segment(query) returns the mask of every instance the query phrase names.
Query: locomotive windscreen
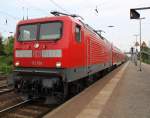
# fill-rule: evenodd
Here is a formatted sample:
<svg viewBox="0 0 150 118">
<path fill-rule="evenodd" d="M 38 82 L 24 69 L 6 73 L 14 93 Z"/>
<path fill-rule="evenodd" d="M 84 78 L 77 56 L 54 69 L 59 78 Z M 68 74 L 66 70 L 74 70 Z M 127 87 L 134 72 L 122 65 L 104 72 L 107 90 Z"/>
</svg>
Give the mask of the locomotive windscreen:
<svg viewBox="0 0 150 118">
<path fill-rule="evenodd" d="M 25 41 L 36 40 L 37 26 L 38 25 L 24 25 L 19 27 L 19 30 L 18 33 L 19 31 L 18 35 L 19 33 L 18 40 L 21 41 Z"/>
<path fill-rule="evenodd" d="M 19 26 L 18 37 L 18 41 L 25 41 L 40 40 L 56 40 L 61 38 L 62 32 L 62 22 L 48 22 L 48 23 L 32 24 L 23 25 Z"/>
<path fill-rule="evenodd" d="M 44 39 L 48 40 L 55 39 L 59 39 L 61 36 L 61 31 L 62 27 L 61 29 L 62 25 L 60 22 L 52 22 L 54 23 L 49 23 L 41 24 L 40 27 L 40 35 L 39 39 L 42 40 L 46 40 Z"/>
</svg>

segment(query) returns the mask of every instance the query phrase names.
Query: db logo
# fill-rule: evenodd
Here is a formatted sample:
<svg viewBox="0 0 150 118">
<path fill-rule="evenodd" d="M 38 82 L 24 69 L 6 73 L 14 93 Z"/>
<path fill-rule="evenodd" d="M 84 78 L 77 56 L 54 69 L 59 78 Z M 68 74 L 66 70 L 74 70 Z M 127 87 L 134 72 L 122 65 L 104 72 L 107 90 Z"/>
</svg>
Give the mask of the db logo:
<svg viewBox="0 0 150 118">
<path fill-rule="evenodd" d="M 42 52 L 38 50 L 34 50 L 36 51 L 33 51 L 33 57 L 41 57 L 42 56 Z"/>
</svg>

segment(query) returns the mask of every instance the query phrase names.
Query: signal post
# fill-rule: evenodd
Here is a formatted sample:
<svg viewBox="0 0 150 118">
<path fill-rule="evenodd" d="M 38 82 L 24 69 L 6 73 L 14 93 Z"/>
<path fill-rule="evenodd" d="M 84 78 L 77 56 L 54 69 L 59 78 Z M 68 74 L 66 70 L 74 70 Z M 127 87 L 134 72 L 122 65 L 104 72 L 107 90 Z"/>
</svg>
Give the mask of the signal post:
<svg viewBox="0 0 150 118">
<path fill-rule="evenodd" d="M 146 18 L 140 18 L 140 14 L 136 11 L 139 10 L 143 10 L 150 9 L 150 7 L 143 7 L 141 8 L 136 8 L 130 9 L 130 19 L 135 19 L 139 20 L 139 25 L 140 39 L 140 65 L 139 70 L 142 71 L 141 62 L 142 61 L 141 54 L 141 21 Z"/>
</svg>

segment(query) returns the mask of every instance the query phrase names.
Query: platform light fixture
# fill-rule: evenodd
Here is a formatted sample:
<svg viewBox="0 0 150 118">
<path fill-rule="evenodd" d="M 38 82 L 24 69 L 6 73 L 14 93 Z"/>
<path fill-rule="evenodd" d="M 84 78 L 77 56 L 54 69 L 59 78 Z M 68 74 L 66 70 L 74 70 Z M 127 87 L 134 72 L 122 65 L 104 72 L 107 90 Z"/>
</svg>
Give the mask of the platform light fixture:
<svg viewBox="0 0 150 118">
<path fill-rule="evenodd" d="M 130 9 L 130 19 L 139 19 L 140 18 L 140 14 L 134 9 Z"/>
</svg>

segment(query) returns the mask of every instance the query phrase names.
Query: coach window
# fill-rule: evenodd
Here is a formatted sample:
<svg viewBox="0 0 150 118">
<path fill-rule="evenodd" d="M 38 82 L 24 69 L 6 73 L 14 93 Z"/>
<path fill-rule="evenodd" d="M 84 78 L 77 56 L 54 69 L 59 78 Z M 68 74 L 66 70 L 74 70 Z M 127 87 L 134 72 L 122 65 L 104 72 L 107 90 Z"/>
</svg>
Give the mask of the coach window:
<svg viewBox="0 0 150 118">
<path fill-rule="evenodd" d="M 81 26 L 77 25 L 76 24 L 75 33 L 75 37 L 77 41 L 77 42 L 81 42 Z"/>
</svg>

